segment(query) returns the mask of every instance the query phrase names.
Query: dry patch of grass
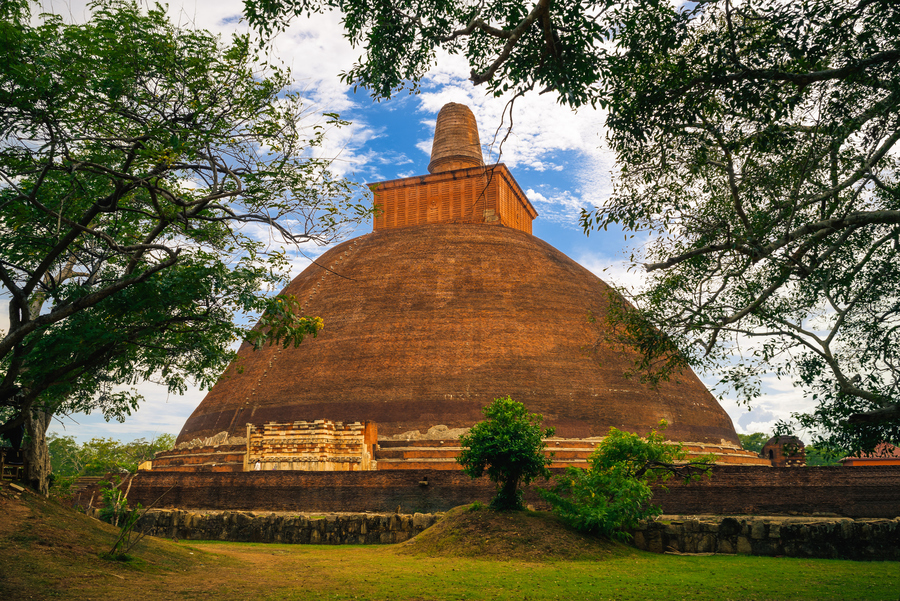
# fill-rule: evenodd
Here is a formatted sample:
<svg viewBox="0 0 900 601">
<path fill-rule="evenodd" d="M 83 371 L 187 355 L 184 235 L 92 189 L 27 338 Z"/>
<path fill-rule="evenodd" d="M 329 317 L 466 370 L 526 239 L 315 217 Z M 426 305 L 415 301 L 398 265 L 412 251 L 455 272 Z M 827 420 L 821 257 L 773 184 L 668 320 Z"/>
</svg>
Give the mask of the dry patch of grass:
<svg viewBox="0 0 900 601">
<path fill-rule="evenodd" d="M 457 557 L 484 558 L 500 560 L 549 561 L 601 560 L 632 555 L 638 551 L 624 545 L 583 534 L 568 527 L 552 514 L 528 511 L 497 512 L 476 505 L 458 507 L 446 513 L 442 520 L 413 539 L 397 546 L 399 553 L 436 557 Z"/>
</svg>

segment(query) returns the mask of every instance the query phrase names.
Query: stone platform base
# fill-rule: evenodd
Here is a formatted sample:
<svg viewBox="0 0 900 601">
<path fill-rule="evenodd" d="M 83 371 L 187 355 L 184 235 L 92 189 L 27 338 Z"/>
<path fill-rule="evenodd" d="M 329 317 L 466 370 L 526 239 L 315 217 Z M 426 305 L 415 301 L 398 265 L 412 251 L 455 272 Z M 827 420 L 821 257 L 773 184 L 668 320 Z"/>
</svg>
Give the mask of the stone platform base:
<svg viewBox="0 0 900 601">
<path fill-rule="evenodd" d="M 366 456 L 365 460 L 353 465 L 351 469 L 370 470 L 422 470 L 461 471 L 462 467 L 457 463 L 456 458 L 462 450 L 457 439 L 380 439 L 376 444 L 369 442 L 360 446 L 365 449 L 372 447 L 372 457 Z M 252 471 L 255 460 L 262 459 L 261 471 L 271 471 L 274 464 L 257 450 L 248 454 L 248 443 L 234 444 L 234 439 L 219 440 L 213 437 L 210 444 L 181 445 L 175 449 L 158 453 L 153 460 L 149 471 L 216 472 L 235 472 Z M 550 438 L 544 453 L 551 458 L 553 468 L 587 467 L 589 457 L 601 439 L 580 439 Z M 717 457 L 716 465 L 771 466 L 771 462 L 735 445 L 685 442 L 684 447 L 689 461 L 711 453 Z M 290 462 L 288 456 L 300 452 L 295 449 L 281 458 L 279 470 L 296 469 L 304 465 L 303 471 L 351 471 L 349 467 L 337 468 L 330 462 L 330 452 L 323 451 L 322 461 Z M 320 456 L 310 451 L 304 459 Z M 279 425 L 268 425 L 273 428 Z"/>
</svg>

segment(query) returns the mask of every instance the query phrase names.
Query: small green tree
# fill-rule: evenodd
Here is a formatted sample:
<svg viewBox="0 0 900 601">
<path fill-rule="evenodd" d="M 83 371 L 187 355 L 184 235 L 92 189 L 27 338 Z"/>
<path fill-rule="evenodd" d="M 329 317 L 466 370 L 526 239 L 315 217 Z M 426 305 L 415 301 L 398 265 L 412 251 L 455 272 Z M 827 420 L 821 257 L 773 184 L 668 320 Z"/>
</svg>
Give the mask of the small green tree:
<svg viewBox="0 0 900 601">
<path fill-rule="evenodd" d="M 543 498 L 548 501 L 556 514 L 576 529 L 613 538 L 626 539 L 631 536 L 625 530 L 635 527 L 640 520 L 661 514 L 660 507 L 649 504 L 653 493 L 651 484 L 667 480 L 676 474 L 689 481 L 707 474 L 715 458 L 711 455 L 694 462 L 682 463 L 686 456 L 682 443 L 666 442 L 662 433 L 667 425 L 664 419 L 646 438 L 612 428 L 590 457 L 588 469 L 570 467 L 559 477 L 553 489 L 541 491 Z"/>
<path fill-rule="evenodd" d="M 486 420 L 475 425 L 467 434 L 460 438 L 460 443 L 463 448 L 457 459 L 466 474 L 473 478 L 480 478 L 485 474 L 498 485 L 498 491 L 490 506 L 496 510 L 522 510 L 523 493 L 518 485 L 528 485 L 537 477 L 549 478 L 550 473 L 548 467 L 551 460 L 543 454 L 545 444 L 543 439 L 553 435 L 554 428 L 541 429 L 543 418 L 540 414 L 529 414 L 524 405 L 507 396 L 495 400 L 483 410 Z"/>
<path fill-rule="evenodd" d="M 142 462 L 152 459 L 156 453 L 173 448 L 175 436 L 171 434 L 162 434 L 150 440 L 139 438 L 129 442 L 124 442 L 110 438 L 94 438 L 82 444 L 77 443 L 72 436 L 59 436 L 52 433 L 48 438 L 48 444 L 52 473 L 57 477 L 102 476 L 108 473 L 118 473 L 124 471 L 134 473 Z"/>
</svg>

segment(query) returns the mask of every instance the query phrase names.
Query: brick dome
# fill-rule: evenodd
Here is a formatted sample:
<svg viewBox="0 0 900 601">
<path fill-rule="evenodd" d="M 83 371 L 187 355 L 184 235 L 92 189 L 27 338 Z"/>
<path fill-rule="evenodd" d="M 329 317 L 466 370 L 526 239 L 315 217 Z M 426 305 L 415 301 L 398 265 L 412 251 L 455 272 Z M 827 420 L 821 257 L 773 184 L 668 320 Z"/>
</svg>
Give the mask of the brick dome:
<svg viewBox="0 0 900 601">
<path fill-rule="evenodd" d="M 643 434 L 663 418 L 669 421 L 668 437 L 675 440 L 738 444 L 732 421 L 693 373 L 683 373 L 655 389 L 622 375 L 632 358 L 602 346 L 595 355 L 585 350 L 597 340 L 601 319 L 589 324 L 588 312 L 602 317 L 610 288 L 594 275 L 546 243 L 522 231 L 502 226 L 479 224 L 437 224 L 381 230 L 346 242 L 325 253 L 283 291 L 299 298 L 307 314 L 321 316 L 326 325 L 317 339 L 308 339 L 296 348 L 267 347 L 255 352 L 246 345 L 240 349 L 236 366 L 230 367 L 190 417 L 178 437 L 179 442 L 223 432 L 242 436 L 246 423 L 285 422 L 322 419 L 377 422 L 379 435 L 392 435 L 411 430 L 427 431 L 431 426 L 468 427 L 482 419 L 481 408 L 498 396 L 509 395 L 545 417 L 545 424 L 556 427 L 558 436 L 576 438 L 606 435 L 610 426 Z"/>
</svg>

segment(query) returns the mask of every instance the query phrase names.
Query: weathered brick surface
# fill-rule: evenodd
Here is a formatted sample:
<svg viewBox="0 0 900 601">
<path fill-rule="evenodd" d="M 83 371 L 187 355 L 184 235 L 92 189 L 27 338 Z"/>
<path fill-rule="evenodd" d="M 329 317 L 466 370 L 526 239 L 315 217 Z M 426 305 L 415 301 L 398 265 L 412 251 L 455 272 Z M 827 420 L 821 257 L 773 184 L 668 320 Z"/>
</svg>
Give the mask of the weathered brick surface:
<svg viewBox="0 0 900 601">
<path fill-rule="evenodd" d="M 383 210 L 374 219 L 373 227 L 374 231 L 409 226 L 442 223 L 471 223 L 506 226 L 531 234 L 533 221 L 537 213 L 505 165 L 498 164 L 487 167 L 467 168 L 454 171 L 387 181 L 371 185 L 374 196 L 374 203 Z"/>
<path fill-rule="evenodd" d="M 635 358 L 617 348 L 601 346 L 597 355 L 585 351 L 598 340 L 603 319 L 589 323 L 588 312 L 602 318 L 611 289 L 593 274 L 541 240 L 508 227 L 442 224 L 383 230 L 348 241 L 328 251 L 283 291 L 296 296 L 309 314 L 323 317 L 326 326 L 316 339 L 307 339 L 298 347 L 267 346 L 255 352 L 245 345 L 239 352 L 241 373 L 230 367 L 185 424 L 178 440 L 182 442 L 221 433 L 243 436 L 246 423 L 286 422 L 321 419 L 377 422 L 380 435 L 390 436 L 443 424 L 451 428 L 469 427 L 483 419 L 481 409 L 494 398 L 508 394 L 545 418 L 545 424 L 567 439 L 607 435 L 610 426 L 644 433 L 665 417 L 671 439 L 695 442 L 738 442 L 731 421 L 702 383 L 689 372 L 654 387 L 623 376 Z"/>
<path fill-rule="evenodd" d="M 794 512 L 803 514 L 830 513 L 851 517 L 883 517 L 892 518 L 900 516 L 900 467 L 864 468 L 820 467 L 788 468 L 768 468 L 724 466 L 715 468 L 711 479 L 686 485 L 676 482 L 670 483 L 668 493 L 658 492 L 653 500 L 662 506 L 666 513 L 697 514 L 783 514 Z"/>
<path fill-rule="evenodd" d="M 495 486 L 485 478 L 474 480 L 457 471 L 421 470 L 394 470 L 366 472 L 270 472 L 212 473 L 141 472 L 134 478 L 128 500 L 147 506 L 165 492 L 163 499 L 157 506 L 202 509 L 346 512 L 392 512 L 397 511 L 430 513 L 477 501 L 490 502 Z M 714 469 L 712 480 L 687 485 L 669 483 L 669 493 L 659 491 L 653 500 L 668 514 L 798 514 L 831 513 L 849 517 L 892 518 L 900 516 L 900 467 L 867 468 L 771 468 L 719 466 Z M 541 508 L 547 507 L 531 487 L 526 497 L 527 502 Z"/>
<path fill-rule="evenodd" d="M 153 460 L 154 469 L 170 471 L 243 471 L 247 445 L 243 445 L 228 445 L 193 447 L 169 450 L 157 453 Z"/>
<path fill-rule="evenodd" d="M 352 471 L 377 469 L 372 457 L 377 439 L 377 427 L 371 423 L 345 423 L 326 420 L 316 420 L 287 423 L 268 423 L 257 426 L 250 424 L 246 425 L 247 453 L 245 471 L 256 469 L 257 461 L 261 470 Z"/>
<path fill-rule="evenodd" d="M 462 449 L 457 440 L 422 440 L 394 441 L 380 441 L 375 453 L 379 470 L 398 469 L 463 469 L 455 460 Z M 585 468 L 589 457 L 599 443 L 599 439 L 589 440 L 554 439 L 547 439 L 544 454 L 551 459 L 551 467 L 559 468 L 571 466 Z M 741 449 L 736 445 L 706 445 L 693 443 L 684 445 L 689 459 L 711 453 L 717 456 L 716 464 L 763 465 L 770 468 L 770 463 L 766 460 L 758 458 L 755 454 Z"/>
<path fill-rule="evenodd" d="M 477 122 L 474 115 L 469 107 L 463 104 L 455 103 L 447 103 L 441 109 L 436 119 L 435 132 L 431 153 L 431 158 L 428 168 L 429 173 L 437 173 L 454 170 L 466 167 L 483 166 L 483 159 Z"/>
<path fill-rule="evenodd" d="M 489 503 L 495 488 L 487 479 L 472 480 L 459 471 L 404 470 L 400 471 L 346 472 L 287 472 L 199 473 L 143 472 L 135 477 L 128 499 L 146 506 L 166 492 L 156 507 L 198 509 L 345 512 L 394 512 L 398 511 L 433 513 L 478 500 Z M 535 494 L 530 502 L 537 501 Z"/>
</svg>

